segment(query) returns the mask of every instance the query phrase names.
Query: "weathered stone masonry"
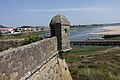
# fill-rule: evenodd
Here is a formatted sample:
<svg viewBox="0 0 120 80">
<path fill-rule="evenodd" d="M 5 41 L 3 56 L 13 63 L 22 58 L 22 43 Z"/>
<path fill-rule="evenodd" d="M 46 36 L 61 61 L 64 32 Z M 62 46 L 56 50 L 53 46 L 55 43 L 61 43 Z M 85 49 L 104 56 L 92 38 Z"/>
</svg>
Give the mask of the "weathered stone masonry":
<svg viewBox="0 0 120 80">
<path fill-rule="evenodd" d="M 9 40 L 0 40 L 0 52 L 8 49 L 18 47 L 19 45 L 19 41 L 23 39 L 17 39 L 11 40 L 13 39 Z"/>
<path fill-rule="evenodd" d="M 52 38 L 44 40 L 37 42 L 31 44 L 16 48 L 11 50 L 7 50 L 0 53 L 0 80 L 19 80 L 21 77 L 26 78 L 31 75 L 34 71 L 45 63 L 45 61 L 49 59 L 51 57 L 49 56 L 55 55 L 55 52 L 57 55 L 57 41 L 55 36 L 54 38 Z M 13 78 L 15 79 L 12 79 Z"/>
<path fill-rule="evenodd" d="M 70 46 L 70 23 L 66 17 L 63 15 L 59 14 L 55 16 L 51 19 L 50 25 L 51 31 L 51 35 L 52 37 L 56 36 L 57 38 L 58 46 L 58 50 L 61 51 L 67 51 L 71 49 Z"/>
<path fill-rule="evenodd" d="M 61 59 L 59 52 L 62 50 L 69 50 L 70 47 L 68 43 L 68 47 L 67 44 L 68 42 L 69 44 L 69 39 L 65 40 L 65 38 L 63 38 L 63 40 L 58 43 L 58 35 L 54 37 L 53 37 L 43 40 L 36 42 L 23 46 L 16 48 L 14 48 L 0 52 L 0 80 L 72 80 L 71 76 L 68 69 L 67 65 L 65 61 L 65 59 Z M 63 43 L 60 42 L 64 41 L 66 45 L 63 48 Z M 61 48 L 57 47 L 60 46 L 61 46 Z M 59 17 L 61 16 L 59 15 L 58 15 Z M 64 28 L 63 32 L 65 30 Z M 68 25 L 67 28 L 68 30 Z M 66 34 L 68 34 L 67 32 Z M 62 39 L 62 36 L 61 37 Z"/>
</svg>

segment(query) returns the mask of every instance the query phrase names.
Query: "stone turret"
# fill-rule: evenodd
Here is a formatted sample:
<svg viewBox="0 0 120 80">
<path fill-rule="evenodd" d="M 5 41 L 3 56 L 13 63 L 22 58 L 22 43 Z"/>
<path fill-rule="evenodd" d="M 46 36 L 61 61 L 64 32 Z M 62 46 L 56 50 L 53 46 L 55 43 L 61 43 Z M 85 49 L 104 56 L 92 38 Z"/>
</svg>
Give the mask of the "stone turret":
<svg viewBox="0 0 120 80">
<path fill-rule="evenodd" d="M 67 51 L 71 49 L 70 46 L 70 23 L 66 17 L 63 15 L 59 14 L 55 16 L 54 16 L 51 21 L 50 23 L 51 33 L 51 37 L 57 36 L 58 44 L 58 50 L 61 51 Z"/>
</svg>

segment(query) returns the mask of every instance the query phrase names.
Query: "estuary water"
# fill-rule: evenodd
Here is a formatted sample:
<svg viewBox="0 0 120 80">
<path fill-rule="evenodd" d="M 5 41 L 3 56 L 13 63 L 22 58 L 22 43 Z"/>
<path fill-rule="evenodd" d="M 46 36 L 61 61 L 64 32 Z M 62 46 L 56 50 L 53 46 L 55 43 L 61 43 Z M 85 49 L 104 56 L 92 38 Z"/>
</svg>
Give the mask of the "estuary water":
<svg viewBox="0 0 120 80">
<path fill-rule="evenodd" d="M 70 39 L 73 40 L 82 40 L 95 39 L 103 39 L 101 38 L 105 35 L 97 34 L 93 34 L 96 33 L 103 32 L 106 30 L 100 29 L 96 29 L 104 26 L 91 26 L 89 27 L 82 27 L 74 29 L 71 29 L 70 34 Z"/>
<path fill-rule="evenodd" d="M 101 38 L 105 35 L 97 34 L 92 34 L 94 33 L 103 32 L 106 30 L 100 29 L 96 29 L 104 26 L 91 26 L 89 27 L 84 27 L 76 28 L 72 28 L 70 31 L 70 40 L 82 40 L 95 39 L 103 39 Z M 46 33 L 41 35 L 46 37 L 50 36 L 50 32 L 48 32 Z"/>
</svg>

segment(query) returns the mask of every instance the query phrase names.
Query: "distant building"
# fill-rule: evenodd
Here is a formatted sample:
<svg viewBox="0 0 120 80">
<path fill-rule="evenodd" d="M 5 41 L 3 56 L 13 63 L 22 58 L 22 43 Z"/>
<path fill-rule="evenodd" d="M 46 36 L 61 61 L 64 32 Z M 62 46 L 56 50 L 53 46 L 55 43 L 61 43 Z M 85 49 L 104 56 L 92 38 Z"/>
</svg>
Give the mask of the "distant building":
<svg viewBox="0 0 120 80">
<path fill-rule="evenodd" d="M 14 29 L 12 28 L 0 28 L 0 32 L 4 34 L 10 33 L 14 33 Z"/>
<path fill-rule="evenodd" d="M 25 32 L 38 31 L 46 31 L 51 29 L 49 27 L 41 26 L 33 26 L 35 27 L 31 26 L 23 26 L 15 29 L 17 30 L 15 31 L 21 32 Z"/>
</svg>

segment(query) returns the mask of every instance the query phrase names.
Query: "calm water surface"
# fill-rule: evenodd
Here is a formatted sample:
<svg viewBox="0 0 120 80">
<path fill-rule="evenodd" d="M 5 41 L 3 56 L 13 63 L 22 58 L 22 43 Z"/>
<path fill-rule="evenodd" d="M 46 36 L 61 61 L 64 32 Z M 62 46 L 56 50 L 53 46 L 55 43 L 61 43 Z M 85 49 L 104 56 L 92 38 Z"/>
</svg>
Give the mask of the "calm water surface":
<svg viewBox="0 0 120 80">
<path fill-rule="evenodd" d="M 70 39 L 73 40 L 81 40 L 94 39 L 103 39 L 101 38 L 105 35 L 95 34 L 91 34 L 93 33 L 102 32 L 106 30 L 99 29 L 95 29 L 100 27 L 102 26 L 95 26 L 93 27 L 83 27 L 76 29 L 71 29 L 70 34 L 71 32 L 70 37 Z"/>
<path fill-rule="evenodd" d="M 92 33 L 102 32 L 106 30 L 98 29 L 95 28 L 99 28 L 103 26 L 93 26 L 95 27 L 91 26 L 93 27 L 87 27 L 75 28 L 70 30 L 70 39 L 73 40 L 81 40 L 94 39 L 103 39 L 101 38 L 105 35 L 93 34 Z M 41 35 L 43 36 L 50 36 L 50 32 L 47 33 L 43 34 Z"/>
</svg>

